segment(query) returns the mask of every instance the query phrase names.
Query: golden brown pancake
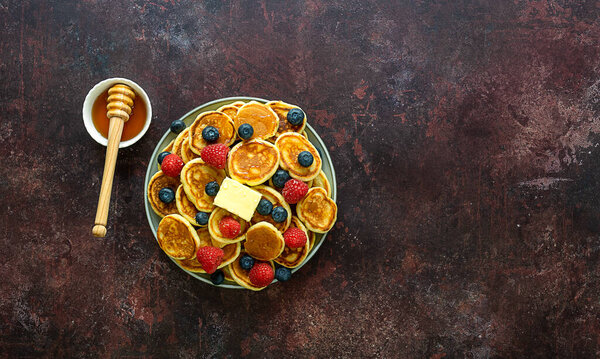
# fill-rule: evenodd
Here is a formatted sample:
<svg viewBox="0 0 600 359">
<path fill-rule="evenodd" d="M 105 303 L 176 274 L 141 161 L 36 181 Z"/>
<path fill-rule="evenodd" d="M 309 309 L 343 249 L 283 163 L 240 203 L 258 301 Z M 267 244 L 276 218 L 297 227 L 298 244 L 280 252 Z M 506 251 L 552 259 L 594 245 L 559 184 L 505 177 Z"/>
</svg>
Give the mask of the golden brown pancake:
<svg viewBox="0 0 600 359">
<path fill-rule="evenodd" d="M 214 209 L 213 197 L 206 194 L 205 189 L 206 184 L 215 180 L 220 185 L 225 177 L 225 171 L 217 169 L 212 166 L 206 164 L 199 158 L 186 163 L 183 168 L 180 175 L 184 190 L 188 198 L 195 206 L 199 211 L 210 212 Z"/>
<path fill-rule="evenodd" d="M 320 171 L 313 181 L 312 187 L 320 187 L 326 190 L 327 196 L 331 198 L 331 186 L 326 176 L 323 171 Z M 311 187 L 310 185 L 309 188 Z"/>
<path fill-rule="evenodd" d="M 198 211 L 193 203 L 188 199 L 186 194 L 183 188 L 183 185 L 180 185 L 177 189 L 175 197 L 176 204 L 179 214 L 187 220 L 194 226 L 201 226 L 195 221 L 195 216 Z"/>
<path fill-rule="evenodd" d="M 284 249 L 285 243 L 283 236 L 280 231 L 271 224 L 267 222 L 259 222 L 249 228 L 246 234 L 246 239 L 244 246 L 247 253 L 254 258 L 263 261 L 269 261 L 278 257 Z"/>
<path fill-rule="evenodd" d="M 230 263 L 237 258 L 241 250 L 242 242 L 239 242 L 231 244 L 224 245 L 211 237 L 211 246 L 222 248 L 224 252 L 223 262 L 219 266 L 218 268 L 222 268 L 226 266 Z"/>
<path fill-rule="evenodd" d="M 239 108 L 246 104 L 246 102 L 241 101 L 237 101 L 232 103 L 229 105 L 235 106 Z"/>
<path fill-rule="evenodd" d="M 239 108 L 236 116 L 234 120 L 236 134 L 239 127 L 243 124 L 247 123 L 251 125 L 253 129 L 253 136 L 249 139 L 268 139 L 276 134 L 279 124 L 278 118 L 275 112 L 269 107 L 256 101 L 252 101 Z"/>
<path fill-rule="evenodd" d="M 161 150 L 161 154 L 163 152 L 171 152 L 172 154 L 172 150 L 174 141 L 173 139 L 166 147 Z M 161 165 L 158 163 L 157 162 L 158 170 L 161 171 Z"/>
<path fill-rule="evenodd" d="M 159 245 L 167 255 L 175 259 L 192 259 L 196 254 L 196 252 L 200 244 L 200 240 L 194 228 L 181 216 L 177 214 L 173 214 L 165 217 L 161 220 L 157 229 L 157 238 Z"/>
<path fill-rule="evenodd" d="M 298 228 L 302 230 L 307 236 L 307 240 L 306 244 L 302 247 L 298 248 L 291 248 L 286 245 L 283 251 L 280 256 L 275 259 L 275 262 L 279 264 L 288 268 L 293 268 L 297 267 L 304 261 L 308 254 L 311 248 L 310 237 L 307 232 L 306 228 L 298 218 L 295 215 L 292 219 L 292 222 L 289 228 Z"/>
<path fill-rule="evenodd" d="M 162 171 L 159 171 L 150 179 L 148 187 L 148 199 L 154 211 L 158 216 L 163 217 L 172 214 L 177 214 L 178 212 L 175 200 L 167 204 L 159 200 L 159 191 L 163 188 L 169 187 L 174 191 L 176 191 L 180 184 L 179 178 L 166 176 Z"/>
<path fill-rule="evenodd" d="M 291 124 L 287 120 L 287 115 L 290 110 L 294 108 L 299 108 L 299 107 L 280 101 L 271 101 L 266 104 L 268 106 L 277 114 L 279 121 L 278 129 L 276 135 L 277 136 L 281 135 L 282 133 L 289 132 L 303 133 L 307 121 L 306 114 L 304 119 L 301 124 L 296 126 Z"/>
<path fill-rule="evenodd" d="M 322 161 L 316 149 L 306 138 L 299 134 L 291 132 L 286 132 L 279 136 L 275 144 L 280 153 L 280 165 L 283 169 L 288 171 L 291 177 L 303 181 L 309 181 L 315 178 L 321 170 Z M 313 156 L 314 160 L 311 166 L 307 167 L 302 167 L 298 161 L 298 155 L 304 151 L 309 151 Z"/>
<path fill-rule="evenodd" d="M 224 245 L 240 242 L 244 240 L 247 231 L 250 226 L 248 222 L 245 221 L 241 218 L 221 208 L 216 207 L 209 218 L 208 227 L 210 233 L 213 239 L 219 243 Z M 225 216 L 230 216 L 240 223 L 240 232 L 238 236 L 234 238 L 228 238 L 224 237 L 219 228 L 219 224 L 222 218 L 227 217 Z"/>
<path fill-rule="evenodd" d="M 229 176 L 240 183 L 252 186 L 260 184 L 268 180 L 274 174 L 278 167 L 279 163 L 279 153 L 275 146 L 265 141 L 259 140 L 253 140 L 245 142 L 241 142 L 234 146 L 229 153 L 227 160 L 227 167 Z"/>
<path fill-rule="evenodd" d="M 203 148 L 211 144 L 221 143 L 230 146 L 234 141 L 236 137 L 233 120 L 229 116 L 222 112 L 214 111 L 200 113 L 190 127 L 189 137 L 190 139 L 189 145 L 191 150 L 198 155 L 200 155 Z M 203 129 L 208 126 L 214 126 L 219 132 L 219 138 L 214 142 L 208 142 L 203 139 L 202 134 Z"/>
<path fill-rule="evenodd" d="M 196 254 L 192 259 L 177 260 L 177 263 L 185 269 L 191 272 L 200 273 L 206 273 L 202 268 L 201 264 L 197 260 Z M 196 230 L 196 232 L 200 240 L 198 247 L 199 248 L 212 245 L 210 235 L 207 228 L 206 227 L 200 228 Z"/>
<path fill-rule="evenodd" d="M 231 104 L 222 106 L 218 109 L 217 110 L 218 112 L 222 112 L 226 114 L 231 118 L 234 119 L 237 114 L 239 107 L 241 107 L 243 104 L 239 106 L 233 105 L 234 104 Z"/>
<path fill-rule="evenodd" d="M 271 215 L 262 215 L 256 210 L 251 220 L 251 223 L 254 224 L 265 221 L 275 226 L 279 231 L 283 233 L 287 229 L 291 222 L 292 217 L 292 213 L 291 209 L 289 205 L 284 199 L 282 195 L 274 189 L 270 187 L 261 185 L 252 188 L 262 194 L 262 198 L 266 199 L 272 203 L 274 208 L 279 206 L 284 208 L 288 214 L 286 221 L 278 223 L 274 221 Z"/>
<path fill-rule="evenodd" d="M 190 147 L 189 144 L 189 136 L 185 136 L 183 140 L 181 146 L 181 151 L 180 149 L 181 154 L 181 158 L 185 164 L 186 163 L 196 158 L 200 158 L 200 156 L 193 152 Z"/>
<path fill-rule="evenodd" d="M 184 139 L 188 137 L 189 131 L 189 127 L 185 129 L 175 138 L 173 145 L 171 153 L 177 154 L 183 161 L 183 156 L 182 152 L 183 148 L 183 143 Z"/>
<path fill-rule="evenodd" d="M 325 189 L 318 187 L 312 187 L 308 192 L 304 198 L 298 203 L 296 209 L 298 218 L 303 222 L 307 229 L 317 233 L 325 233 L 332 228 L 337 218 L 337 206 L 335 202 L 327 196 Z"/>
<path fill-rule="evenodd" d="M 243 249 L 239 255 L 229 266 L 229 272 L 234 281 L 243 287 L 254 291 L 258 291 L 263 289 L 266 287 L 257 287 L 252 284 L 248 276 L 249 271 L 242 268 L 239 263 L 239 258 L 247 253 Z M 269 263 L 272 267 L 274 269 L 273 261 L 267 263 Z"/>
</svg>

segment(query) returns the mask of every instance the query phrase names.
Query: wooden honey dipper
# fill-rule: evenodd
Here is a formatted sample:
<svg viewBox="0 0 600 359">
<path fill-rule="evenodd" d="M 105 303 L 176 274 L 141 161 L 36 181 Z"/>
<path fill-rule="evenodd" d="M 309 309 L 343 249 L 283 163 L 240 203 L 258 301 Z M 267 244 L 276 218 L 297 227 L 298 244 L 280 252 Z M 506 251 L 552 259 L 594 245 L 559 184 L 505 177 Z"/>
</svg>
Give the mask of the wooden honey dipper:
<svg viewBox="0 0 600 359">
<path fill-rule="evenodd" d="M 93 235 L 97 237 L 104 237 L 107 231 L 106 227 L 112 187 L 117 156 L 124 125 L 129 119 L 135 99 L 135 93 L 128 85 L 118 84 L 113 86 L 108 90 L 107 107 L 107 116 L 110 120 L 108 136 L 108 142 L 104 169 L 101 187 L 95 221 L 95 225 L 92 230 Z"/>
</svg>

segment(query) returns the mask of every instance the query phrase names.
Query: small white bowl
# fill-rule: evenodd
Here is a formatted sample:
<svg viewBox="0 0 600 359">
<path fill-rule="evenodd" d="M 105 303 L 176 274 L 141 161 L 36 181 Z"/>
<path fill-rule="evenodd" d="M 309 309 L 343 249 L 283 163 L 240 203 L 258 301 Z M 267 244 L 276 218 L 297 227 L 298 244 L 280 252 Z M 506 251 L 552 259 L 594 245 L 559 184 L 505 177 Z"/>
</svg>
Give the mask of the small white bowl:
<svg viewBox="0 0 600 359">
<path fill-rule="evenodd" d="M 83 121 L 87 131 L 94 140 L 103 146 L 107 146 L 108 141 L 95 127 L 92 120 L 92 109 L 94 101 L 105 91 L 115 84 L 124 84 L 130 86 L 136 94 L 136 97 L 140 97 L 147 104 L 147 111 L 145 125 L 138 135 L 129 140 L 120 142 L 119 147 L 120 148 L 128 147 L 136 142 L 145 134 L 149 127 L 152 116 L 152 109 L 150 101 L 145 91 L 136 83 L 128 79 L 122 78 L 110 78 L 96 84 L 89 92 L 84 100 L 82 112 L 83 117 Z"/>
</svg>

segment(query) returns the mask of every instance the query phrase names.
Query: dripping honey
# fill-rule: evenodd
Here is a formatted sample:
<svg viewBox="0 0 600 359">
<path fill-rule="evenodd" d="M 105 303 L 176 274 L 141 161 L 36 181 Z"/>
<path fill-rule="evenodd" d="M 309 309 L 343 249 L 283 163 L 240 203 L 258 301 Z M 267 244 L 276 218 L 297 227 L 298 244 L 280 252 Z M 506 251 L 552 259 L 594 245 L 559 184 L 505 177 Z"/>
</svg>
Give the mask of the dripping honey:
<svg viewBox="0 0 600 359">
<path fill-rule="evenodd" d="M 122 141 L 130 140 L 140 133 L 144 127 L 147 113 L 147 108 L 145 102 L 138 96 L 136 96 L 129 119 L 124 124 L 121 140 Z M 100 132 L 103 137 L 108 138 L 109 124 L 109 120 L 107 116 L 107 107 L 108 90 L 105 90 L 94 102 L 92 109 L 92 120 L 96 129 Z"/>
</svg>

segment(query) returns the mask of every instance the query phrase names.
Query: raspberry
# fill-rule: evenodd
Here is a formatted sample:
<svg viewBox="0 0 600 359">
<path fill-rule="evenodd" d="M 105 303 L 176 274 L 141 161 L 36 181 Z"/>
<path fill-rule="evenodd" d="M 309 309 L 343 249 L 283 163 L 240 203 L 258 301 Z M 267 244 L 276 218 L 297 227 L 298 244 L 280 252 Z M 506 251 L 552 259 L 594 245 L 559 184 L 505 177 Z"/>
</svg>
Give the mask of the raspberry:
<svg viewBox="0 0 600 359">
<path fill-rule="evenodd" d="M 259 262 L 254 265 L 250 270 L 248 275 L 251 283 L 258 287 L 265 287 L 271 283 L 274 278 L 274 273 L 273 269 L 269 263 L 263 262 Z"/>
<path fill-rule="evenodd" d="M 204 162 L 215 167 L 219 169 L 223 169 L 226 164 L 227 155 L 229 151 L 229 147 L 224 144 L 212 144 L 214 145 L 209 145 L 203 148 L 201 152 L 201 157 Z"/>
<path fill-rule="evenodd" d="M 227 217 L 222 218 L 219 224 L 219 229 L 221 233 L 224 237 L 232 239 L 238 236 L 240 232 L 241 228 L 240 223 L 230 216 L 225 216 Z"/>
<path fill-rule="evenodd" d="M 200 248 L 197 253 L 197 260 L 201 265 L 203 270 L 210 274 L 214 273 L 222 262 L 224 254 L 223 250 L 219 248 L 210 246 L 206 246 Z"/>
<path fill-rule="evenodd" d="M 170 154 L 165 157 L 164 158 L 161 165 L 161 169 L 165 175 L 171 177 L 175 177 L 179 176 L 182 168 L 183 168 L 184 164 L 182 160 L 178 155 L 174 154 Z"/>
<path fill-rule="evenodd" d="M 302 230 L 298 228 L 292 227 L 285 231 L 283 235 L 285 242 L 286 246 L 290 248 L 298 248 L 302 247 L 306 244 L 307 240 L 306 233 Z"/>
<path fill-rule="evenodd" d="M 299 180 L 295 179 L 291 179 L 286 182 L 282 191 L 282 194 L 286 202 L 290 204 L 294 204 L 301 200 L 305 196 L 309 189 L 307 184 Z"/>
</svg>

